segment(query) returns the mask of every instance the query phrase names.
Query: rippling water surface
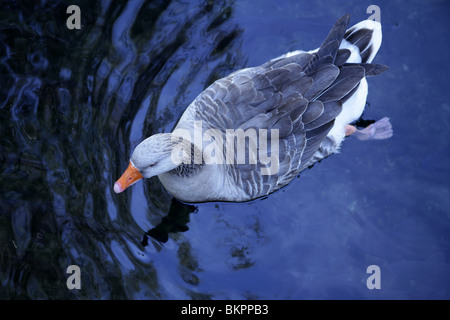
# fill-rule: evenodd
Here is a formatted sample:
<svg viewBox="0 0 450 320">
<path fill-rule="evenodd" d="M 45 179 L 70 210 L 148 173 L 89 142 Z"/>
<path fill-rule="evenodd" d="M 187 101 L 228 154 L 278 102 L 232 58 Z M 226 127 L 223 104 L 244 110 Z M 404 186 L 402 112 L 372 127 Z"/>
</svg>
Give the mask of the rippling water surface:
<svg viewBox="0 0 450 320">
<path fill-rule="evenodd" d="M 304 172 L 287 187 L 263 200 L 246 203 L 208 203 L 191 206 L 173 201 L 156 177 L 139 183 L 120 195 L 113 193 L 113 184 L 126 167 L 132 150 L 142 139 L 156 132 L 169 132 L 188 104 L 209 84 L 239 68 L 257 65 L 291 50 L 317 48 L 336 19 L 346 13 L 352 14 L 352 24 L 369 17 L 365 10 L 372 2 L 364 1 L 208 1 L 84 1 L 64 2 L 2 2 L 0 16 L 0 299 L 198 299 L 304 299 L 351 298 L 366 299 L 417 298 L 450 299 L 450 139 L 450 109 L 448 88 L 450 9 L 448 1 L 379 1 L 384 42 L 375 62 L 390 65 L 390 71 L 369 80 L 369 105 L 363 117 L 376 120 L 389 115 L 394 127 L 394 137 L 389 140 L 363 143 L 349 138 L 341 152 Z M 82 30 L 68 30 L 66 8 L 73 3 L 81 7 Z M 82 289 L 69 291 L 66 285 L 68 265 L 80 266 Z M 368 265 L 379 265 L 381 272 L 381 290 L 369 290 L 366 286 Z"/>
</svg>

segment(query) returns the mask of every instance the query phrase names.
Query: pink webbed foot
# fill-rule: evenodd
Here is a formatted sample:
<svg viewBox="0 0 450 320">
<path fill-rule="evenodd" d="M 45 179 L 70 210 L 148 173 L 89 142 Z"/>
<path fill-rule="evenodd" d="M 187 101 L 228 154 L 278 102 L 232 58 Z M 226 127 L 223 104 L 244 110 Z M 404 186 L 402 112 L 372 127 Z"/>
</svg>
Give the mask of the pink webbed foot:
<svg viewBox="0 0 450 320">
<path fill-rule="evenodd" d="M 393 134 L 393 129 L 388 117 L 385 117 L 372 124 L 365 128 L 360 130 L 352 126 L 348 125 L 346 128 L 346 135 L 353 135 L 360 140 L 379 140 L 391 138 Z"/>
</svg>

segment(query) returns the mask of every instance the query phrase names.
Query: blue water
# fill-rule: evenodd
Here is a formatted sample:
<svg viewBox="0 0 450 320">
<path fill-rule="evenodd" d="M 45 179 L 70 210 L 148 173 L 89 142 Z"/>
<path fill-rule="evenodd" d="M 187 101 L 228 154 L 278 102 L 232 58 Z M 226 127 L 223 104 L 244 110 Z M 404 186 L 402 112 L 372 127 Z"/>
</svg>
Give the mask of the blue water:
<svg viewBox="0 0 450 320">
<path fill-rule="evenodd" d="M 0 299 L 413 299 L 450 299 L 450 94 L 447 75 L 450 68 L 450 1 L 250 1 L 107 1 L 95 3 L 88 1 L 33 4 L 2 3 L 0 11 Z M 190 207 L 174 202 L 156 178 L 138 183 L 121 195 L 113 193 L 113 184 L 126 167 L 133 148 L 143 139 L 156 132 L 169 132 L 188 104 L 213 81 L 243 67 L 255 66 L 291 50 L 317 48 L 336 19 L 349 12 L 352 16 L 351 25 L 369 17 L 365 10 L 373 3 L 380 7 L 384 41 L 375 61 L 391 67 L 386 73 L 369 79 L 369 97 L 364 119 L 390 117 L 395 133 L 390 140 L 362 142 L 349 137 L 339 153 L 306 170 L 286 187 L 265 199 L 246 203 L 205 203 Z M 70 30 L 66 28 L 67 6 L 78 3 L 81 10 L 81 30 Z M 81 290 L 68 290 L 66 283 L 68 265 L 81 267 Z M 366 284 L 368 265 L 379 265 L 381 289 L 368 289 Z"/>
</svg>

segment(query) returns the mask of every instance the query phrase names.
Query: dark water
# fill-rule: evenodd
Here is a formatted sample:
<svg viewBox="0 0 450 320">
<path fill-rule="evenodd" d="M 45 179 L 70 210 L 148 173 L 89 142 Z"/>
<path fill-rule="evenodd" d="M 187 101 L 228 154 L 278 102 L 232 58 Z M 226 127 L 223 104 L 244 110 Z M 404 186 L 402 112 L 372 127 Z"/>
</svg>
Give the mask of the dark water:
<svg viewBox="0 0 450 320">
<path fill-rule="evenodd" d="M 450 64 L 450 1 L 251 1 L 98 1 L 54 1 L 39 5 L 31 1 L 2 3 L 0 14 L 0 299 L 70 299 L 243 299 L 247 298 L 268 299 L 450 299 L 450 97 L 448 79 Z M 173 202 L 156 177 L 139 183 L 123 194 L 114 195 L 113 184 L 126 167 L 133 148 L 144 138 L 156 132 L 169 132 L 188 104 L 211 82 L 241 67 L 257 65 L 293 49 L 314 49 L 319 45 L 336 19 L 346 13 L 352 14 L 351 25 L 369 17 L 365 9 L 373 3 L 380 7 L 384 41 L 375 62 L 390 65 L 390 71 L 369 80 L 369 105 L 363 118 L 376 120 L 389 115 L 394 127 L 393 139 L 366 143 L 348 138 L 340 153 L 305 171 L 287 187 L 263 200 L 243 204 L 209 203 L 189 207 Z M 72 3 L 81 7 L 82 30 L 68 30 L 66 8 Z M 68 265 L 80 266 L 82 289 L 70 291 L 66 285 Z M 381 289 L 369 290 L 366 285 L 368 265 L 381 267 Z"/>
</svg>

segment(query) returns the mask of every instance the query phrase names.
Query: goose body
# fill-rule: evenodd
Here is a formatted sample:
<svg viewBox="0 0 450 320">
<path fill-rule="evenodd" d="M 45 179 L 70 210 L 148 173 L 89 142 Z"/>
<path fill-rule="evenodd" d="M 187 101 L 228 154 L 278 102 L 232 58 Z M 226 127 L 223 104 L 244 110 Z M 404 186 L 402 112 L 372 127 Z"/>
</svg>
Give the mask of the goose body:
<svg viewBox="0 0 450 320">
<path fill-rule="evenodd" d="M 383 139 L 391 136 L 392 132 L 388 119 L 384 119 L 368 131 L 350 130 L 348 125 L 360 118 L 364 110 L 368 89 L 366 77 L 382 73 L 387 67 L 371 63 L 381 44 L 381 26 L 378 22 L 365 20 L 347 30 L 350 17 L 346 15 L 336 22 L 320 48 L 310 51 L 294 51 L 271 60 L 260 66 L 242 69 L 214 82 L 191 103 L 181 117 L 172 133 L 156 134 L 146 139 L 136 147 L 127 170 L 114 186 L 114 192 L 121 192 L 130 185 L 143 177 L 158 176 L 165 188 L 177 199 L 188 202 L 223 201 L 246 201 L 265 196 L 285 186 L 303 170 L 318 161 L 338 151 L 346 135 L 356 132 L 361 139 Z M 217 161 L 217 154 L 228 154 L 224 147 L 236 146 L 237 140 L 227 144 L 228 132 L 257 133 L 241 136 L 242 144 L 247 149 L 246 162 L 239 162 L 236 152 L 224 161 Z M 173 161 L 174 147 L 182 145 L 179 162 Z M 271 161 L 260 162 L 263 148 Z M 174 133 L 179 131 L 192 138 L 184 140 Z M 206 133 L 208 142 L 216 144 L 214 149 L 203 140 Z M 200 140 L 192 137 L 200 133 L 204 135 Z M 220 132 L 221 136 L 211 136 L 210 132 Z M 257 160 L 251 163 L 250 158 Z M 249 151 L 253 145 L 255 150 Z"/>
</svg>

